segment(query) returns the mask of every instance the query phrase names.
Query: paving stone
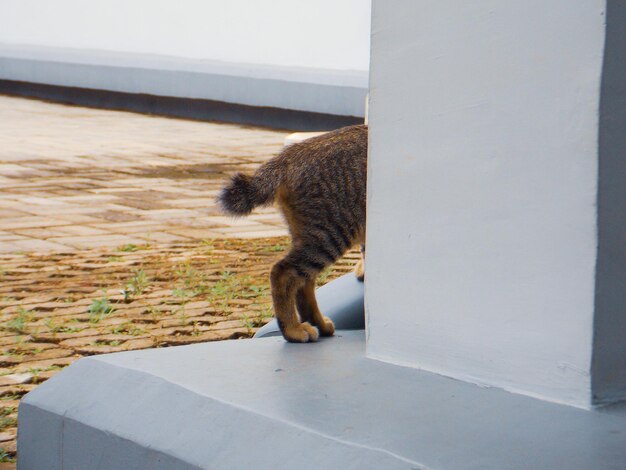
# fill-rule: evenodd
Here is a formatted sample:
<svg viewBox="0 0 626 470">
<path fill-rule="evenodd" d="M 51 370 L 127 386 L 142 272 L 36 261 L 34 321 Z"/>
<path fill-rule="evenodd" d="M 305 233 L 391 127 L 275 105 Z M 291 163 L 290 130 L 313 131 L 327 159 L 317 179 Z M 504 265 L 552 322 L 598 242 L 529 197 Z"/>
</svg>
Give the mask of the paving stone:
<svg viewBox="0 0 626 470">
<path fill-rule="evenodd" d="M 29 392 L 34 389 L 36 385 L 32 384 L 17 384 L 19 385 L 14 385 L 0 386 L 0 398 L 6 397 L 10 397 L 21 396 Z"/>
<path fill-rule="evenodd" d="M 181 235 L 188 238 L 199 240 L 214 238 L 219 235 L 211 229 L 187 228 L 179 228 L 171 228 L 173 229 L 166 228 L 166 233 L 170 233 L 176 235 Z"/>
<path fill-rule="evenodd" d="M 237 233 L 238 238 L 252 238 L 275 237 L 285 236 L 288 232 L 287 229 L 279 229 L 275 227 L 267 228 L 263 227 L 262 231 L 257 228 L 252 228 L 248 230 L 238 230 L 235 228 L 230 227 L 228 228 L 224 228 L 214 229 L 215 233 L 216 233 L 220 236 L 227 237 L 232 237 L 233 233 Z"/>
<path fill-rule="evenodd" d="M 42 228 L 20 229 L 15 229 L 13 232 L 14 235 L 20 235 L 22 240 L 27 239 L 34 238 L 42 240 L 46 240 L 52 237 L 66 236 L 68 233 L 61 231 L 57 227 L 53 228 Z"/>
<path fill-rule="evenodd" d="M 170 243 L 184 241 L 189 241 L 190 237 L 184 236 L 177 234 L 176 235 L 169 233 L 164 232 L 148 231 L 141 234 L 134 234 L 149 243 L 156 243 L 154 242 L 163 243 Z"/>
<path fill-rule="evenodd" d="M 67 235 L 87 236 L 94 235 L 102 235 L 110 233 L 109 231 L 84 225 L 70 225 L 68 226 L 64 226 L 57 228 L 56 233 L 62 234 L 58 236 Z"/>
<path fill-rule="evenodd" d="M 11 374 L 0 376 L 0 386 L 12 385 L 21 384 L 26 384 L 32 382 L 33 378 L 33 375 L 28 373 L 22 373 L 20 374 Z"/>
<path fill-rule="evenodd" d="M 2 226 L 3 230 L 9 232 L 13 229 L 40 228 L 57 226 L 62 225 L 68 225 L 67 220 L 61 220 L 56 218 L 32 216 L 23 217 L 2 219 Z"/>
<path fill-rule="evenodd" d="M 14 253 L 20 251 L 20 248 L 16 245 L 10 242 L 2 241 L 0 241 L 0 253 Z"/>
<path fill-rule="evenodd" d="M 47 370 L 51 368 L 55 368 L 59 369 L 68 365 L 75 361 L 80 356 L 75 355 L 43 360 L 39 360 L 20 364 L 15 367 L 16 372 L 23 372 L 35 369 L 43 370 Z M 20 389 L 19 387 L 29 387 L 29 383 L 25 385 L 21 385 L 17 388 L 18 392 Z M 29 391 L 34 387 L 30 388 L 31 389 L 24 388 L 24 390 Z"/>
<path fill-rule="evenodd" d="M 152 231 L 165 233 L 154 237 L 165 240 L 173 235 L 203 238 L 217 234 L 203 229 L 215 227 L 246 227 L 255 221 L 254 217 L 247 222 L 222 216 L 215 204 L 215 198 L 220 188 L 234 171 L 251 171 L 280 151 L 286 132 L 227 124 L 205 123 L 119 112 L 79 108 L 16 98 L 0 96 L 0 118 L 5 125 L 1 128 L 0 171 L 4 184 L 0 199 L 1 251 L 55 249 L 52 245 L 31 243 L 20 236 L 66 245 L 64 249 L 90 248 L 88 239 L 61 240 L 62 234 L 94 237 L 92 247 L 105 246 L 110 243 L 97 235 L 142 233 L 130 226 L 106 227 L 115 224 L 140 221 L 153 221 Z M 246 229 L 245 237 L 262 236 L 279 232 Z M 282 227 L 282 219 L 270 208 L 275 217 L 257 218 Z M 58 231 L 45 232 L 52 227 L 63 227 Z M 237 230 L 226 232 L 236 237 Z M 14 240 L 25 242 L 15 246 Z"/>
<path fill-rule="evenodd" d="M 11 429 L 11 430 L 3 432 L 0 432 L 0 442 L 4 442 L 13 440 L 16 438 L 16 434 L 17 434 L 15 429 Z M 0 469 L 1 470 L 2 466 Z"/>
<path fill-rule="evenodd" d="M 4 175 L 12 175 L 24 173 L 28 172 L 28 169 L 20 165 L 8 164 L 4 163 L 6 164 L 0 164 L 0 172 Z"/>
<path fill-rule="evenodd" d="M 83 248 L 98 247 L 110 247 L 131 244 L 144 244 L 146 241 L 140 238 L 128 236 L 121 234 L 106 234 L 108 235 L 65 237 L 56 237 L 48 239 L 49 242 L 53 242 L 79 249 Z"/>
<path fill-rule="evenodd" d="M 0 231 L 0 242 L 9 242 L 18 239 L 20 239 L 25 238 L 24 237 L 15 233 Z"/>
<path fill-rule="evenodd" d="M 67 213 L 59 214 L 57 218 L 64 221 L 64 226 L 71 225 L 80 225 L 84 224 L 91 225 L 98 223 L 102 223 L 103 219 L 99 218 L 99 213 L 94 212 L 94 213 L 89 215 L 81 214 L 71 214 Z"/>
<path fill-rule="evenodd" d="M 23 240 L 16 240 L 9 243 L 14 246 L 13 250 L 21 251 L 38 252 L 66 251 L 70 249 L 69 246 L 60 241 L 58 243 L 51 239 L 42 240 L 38 239 L 25 239 Z M 1 246 L 0 250 L 2 250 Z"/>
<path fill-rule="evenodd" d="M 2 443 L 0 447 L 7 453 L 10 455 L 14 455 L 16 452 L 16 440 L 10 440 L 12 441 L 7 441 Z M 14 464 L 7 464 L 6 468 L 9 469 L 15 468 Z M 0 469 L 1 470 L 1 466 Z"/>
<path fill-rule="evenodd" d="M 24 212 L 16 211 L 18 210 L 4 209 L 0 209 L 0 218 L 5 219 L 10 218 L 21 217 L 25 216 Z M 1 184 L 1 179 L 0 181 L 0 186 Z"/>
</svg>

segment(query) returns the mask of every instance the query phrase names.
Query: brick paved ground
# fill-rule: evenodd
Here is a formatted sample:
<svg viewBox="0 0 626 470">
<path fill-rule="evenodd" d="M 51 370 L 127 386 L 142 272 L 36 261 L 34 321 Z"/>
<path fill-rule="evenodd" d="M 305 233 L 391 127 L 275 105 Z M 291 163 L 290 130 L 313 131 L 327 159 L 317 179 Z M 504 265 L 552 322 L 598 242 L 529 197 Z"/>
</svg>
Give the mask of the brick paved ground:
<svg viewBox="0 0 626 470">
<path fill-rule="evenodd" d="M 96 110 L 0 96 L 0 470 L 14 469 L 17 408 L 21 396 L 83 355 L 246 337 L 272 318 L 267 275 L 271 265 L 287 249 L 289 241 L 281 219 L 274 209 L 264 209 L 239 222 L 218 213 L 213 198 L 227 176 L 235 171 L 254 169 L 281 149 L 286 132 L 224 124 L 185 121 L 120 112 Z M 350 271 L 360 254 L 352 252 L 321 277 L 323 282 Z"/>
<path fill-rule="evenodd" d="M 288 237 L 265 239 L 217 239 L 200 243 L 181 243 L 138 247 L 133 251 L 107 250 L 90 250 L 71 253 L 0 255 L 0 310 L 2 319 L 0 324 L 0 447 L 10 459 L 16 452 L 17 408 L 20 397 L 77 359 L 86 355 L 249 337 L 272 317 L 271 302 L 267 272 L 288 246 Z M 319 279 L 322 283 L 351 271 L 360 254 L 355 249 Z"/>
<path fill-rule="evenodd" d="M 249 218 L 237 220 L 220 215 L 214 203 L 215 194 L 227 175 L 235 171 L 251 169 L 280 151 L 287 132 L 225 124 L 187 121 L 129 113 L 81 108 L 10 97 L 0 96 L 0 252 L 33 251 L 67 251 L 97 247 L 114 247 L 131 243 L 190 241 L 218 237 L 271 237 L 285 234 L 283 222 L 274 210 L 262 210 Z"/>
</svg>

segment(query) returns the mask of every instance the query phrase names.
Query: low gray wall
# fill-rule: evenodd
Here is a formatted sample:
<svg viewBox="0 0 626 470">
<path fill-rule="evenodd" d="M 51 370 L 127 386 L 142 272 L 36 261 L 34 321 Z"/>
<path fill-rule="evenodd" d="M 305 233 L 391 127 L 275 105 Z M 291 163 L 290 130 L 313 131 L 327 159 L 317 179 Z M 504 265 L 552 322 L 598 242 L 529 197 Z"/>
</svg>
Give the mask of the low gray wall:
<svg viewBox="0 0 626 470">
<path fill-rule="evenodd" d="M 334 127 L 315 124 L 324 120 L 319 117 L 328 116 L 331 122 L 333 116 L 349 117 L 348 123 L 360 121 L 365 113 L 365 98 L 367 91 L 367 72 L 324 70 L 243 64 L 231 64 L 219 62 L 125 53 L 6 45 L 0 45 L 0 92 L 27 94 L 28 87 L 15 84 L 34 84 L 32 95 L 55 100 L 55 94 L 48 89 L 47 97 L 43 87 L 53 87 L 74 90 L 66 93 L 64 101 L 70 101 L 73 94 L 76 102 L 81 105 L 80 90 L 142 95 L 229 104 L 238 107 L 260 108 L 318 115 L 310 125 L 279 126 L 300 129 Z M 248 122 L 269 125 L 289 123 L 289 118 L 276 121 L 254 118 L 250 119 L 233 119 L 237 122 Z M 209 113 L 206 118 L 219 120 L 219 113 Z M 201 114 L 187 117 L 203 118 Z M 239 108 L 239 114 L 244 112 L 245 108 Z M 136 101 L 128 97 L 126 101 Z"/>
</svg>

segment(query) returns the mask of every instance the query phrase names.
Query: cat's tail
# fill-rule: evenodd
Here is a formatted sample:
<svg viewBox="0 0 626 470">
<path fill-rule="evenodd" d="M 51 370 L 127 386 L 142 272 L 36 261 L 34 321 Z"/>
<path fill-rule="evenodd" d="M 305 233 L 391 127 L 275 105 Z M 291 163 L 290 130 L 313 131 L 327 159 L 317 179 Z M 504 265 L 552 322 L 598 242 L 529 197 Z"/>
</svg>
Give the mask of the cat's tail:
<svg viewBox="0 0 626 470">
<path fill-rule="evenodd" d="M 223 212 L 237 216 L 241 216 L 248 215 L 255 207 L 270 204 L 274 199 L 277 183 L 274 178 L 269 177 L 263 171 L 259 171 L 255 175 L 251 176 L 240 173 L 235 174 L 231 179 L 230 183 L 222 189 L 217 199 L 217 201 Z"/>
</svg>

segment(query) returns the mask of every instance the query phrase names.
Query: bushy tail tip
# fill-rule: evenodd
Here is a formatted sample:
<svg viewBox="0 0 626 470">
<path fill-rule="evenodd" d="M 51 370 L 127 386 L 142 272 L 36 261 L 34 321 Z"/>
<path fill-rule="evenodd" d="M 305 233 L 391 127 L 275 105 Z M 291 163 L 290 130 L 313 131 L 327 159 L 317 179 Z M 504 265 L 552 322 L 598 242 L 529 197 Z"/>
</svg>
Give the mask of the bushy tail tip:
<svg viewBox="0 0 626 470">
<path fill-rule="evenodd" d="M 230 182 L 227 186 L 223 188 L 218 197 L 217 201 L 223 212 L 233 215 L 240 216 L 248 215 L 258 204 L 256 190 L 253 184 L 253 177 L 241 173 L 237 173 L 232 177 Z"/>
</svg>

